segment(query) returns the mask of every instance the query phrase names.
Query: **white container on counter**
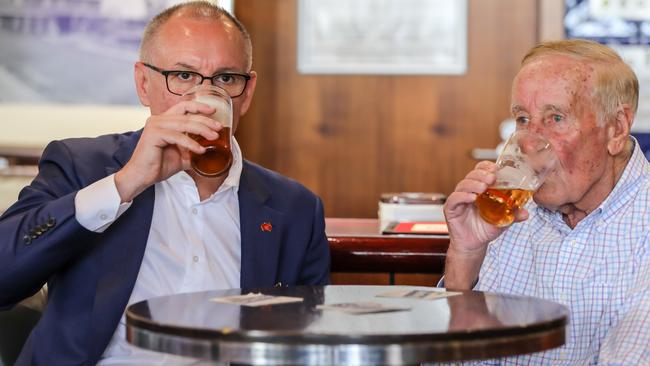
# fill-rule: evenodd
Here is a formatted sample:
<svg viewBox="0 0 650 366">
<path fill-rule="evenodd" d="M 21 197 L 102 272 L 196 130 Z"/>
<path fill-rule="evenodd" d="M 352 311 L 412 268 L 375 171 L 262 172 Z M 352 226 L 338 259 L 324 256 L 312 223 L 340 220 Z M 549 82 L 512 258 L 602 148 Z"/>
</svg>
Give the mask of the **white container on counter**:
<svg viewBox="0 0 650 366">
<path fill-rule="evenodd" d="M 438 193 L 407 192 L 401 193 L 385 193 L 380 196 L 378 215 L 380 223 L 380 229 L 384 230 L 389 223 L 393 222 L 410 222 L 414 221 L 433 222 L 444 221 L 443 206 L 446 199 L 445 195 Z"/>
</svg>

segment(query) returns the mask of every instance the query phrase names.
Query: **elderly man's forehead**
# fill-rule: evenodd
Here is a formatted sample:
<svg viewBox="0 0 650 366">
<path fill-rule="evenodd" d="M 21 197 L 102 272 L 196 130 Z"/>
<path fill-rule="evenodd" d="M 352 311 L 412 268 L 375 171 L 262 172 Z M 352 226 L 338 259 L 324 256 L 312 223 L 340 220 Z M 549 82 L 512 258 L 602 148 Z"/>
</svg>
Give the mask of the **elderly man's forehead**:
<svg viewBox="0 0 650 366">
<path fill-rule="evenodd" d="M 527 76 L 534 75 L 538 77 L 560 77 L 568 81 L 572 81 L 583 83 L 592 81 L 596 70 L 593 64 L 577 58 L 565 55 L 550 54 L 537 57 L 524 65 L 519 73 Z"/>
<path fill-rule="evenodd" d="M 554 55 L 552 56 L 541 56 L 527 62 L 522 68 L 513 82 L 511 105 L 511 113 L 517 114 L 523 111 L 527 112 L 538 111 L 555 111 L 566 112 L 576 106 L 575 102 L 593 95 L 595 76 L 593 65 L 571 57 Z"/>
</svg>

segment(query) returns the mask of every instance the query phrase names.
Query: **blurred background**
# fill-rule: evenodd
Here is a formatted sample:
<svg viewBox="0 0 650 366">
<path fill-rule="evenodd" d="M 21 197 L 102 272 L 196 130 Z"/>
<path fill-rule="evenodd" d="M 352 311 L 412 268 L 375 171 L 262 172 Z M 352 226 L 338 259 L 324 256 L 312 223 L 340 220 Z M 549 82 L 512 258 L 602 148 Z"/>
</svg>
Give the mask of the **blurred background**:
<svg viewBox="0 0 650 366">
<path fill-rule="evenodd" d="M 439 192 L 447 195 L 482 156 L 477 151 L 491 152 L 501 141 L 500 124 L 509 118 L 510 85 L 523 55 L 539 41 L 579 36 L 616 44 L 638 73 L 644 90 L 650 59 L 646 34 L 650 34 L 650 1 L 581 0 L 357 0 L 233 0 L 220 2 L 237 16 L 250 31 L 254 48 L 253 68 L 259 75 L 256 94 L 250 111 L 243 117 L 236 135 L 246 158 L 299 181 L 323 198 L 327 217 L 377 217 L 378 198 L 384 192 Z M 16 199 L 17 187 L 26 184 L 35 172 L 32 165 L 49 139 L 140 129 L 149 113 L 137 104 L 131 75 L 142 28 L 154 13 L 175 1 L 61 0 L 2 0 L 0 7 L 0 125 L 4 129 L 0 141 L 0 170 L 4 176 L 0 182 L 0 210 Z M 635 123 L 635 133 L 644 137 L 650 123 L 643 109 Z"/>
</svg>

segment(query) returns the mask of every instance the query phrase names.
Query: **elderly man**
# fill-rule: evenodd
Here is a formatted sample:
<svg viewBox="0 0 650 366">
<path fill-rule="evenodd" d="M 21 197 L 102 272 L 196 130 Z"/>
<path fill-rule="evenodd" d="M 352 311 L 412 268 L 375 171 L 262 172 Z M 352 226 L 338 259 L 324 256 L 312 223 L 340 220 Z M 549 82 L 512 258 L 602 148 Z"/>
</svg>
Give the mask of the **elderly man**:
<svg viewBox="0 0 650 366">
<path fill-rule="evenodd" d="M 134 348 L 126 344 L 123 313 L 128 304 L 155 296 L 212 289 L 243 288 L 279 285 L 327 284 L 329 272 L 329 252 L 324 230 L 323 208 L 320 199 L 297 183 L 242 159 L 238 144 L 232 139 L 233 163 L 226 175 L 214 178 L 201 177 L 190 169 L 189 152 L 201 154 L 206 150 L 187 135 L 192 134 L 215 140 L 223 127 L 209 117 L 216 110 L 208 105 L 182 99 L 183 86 L 214 85 L 222 87 L 233 100 L 233 130 L 251 102 L 257 79 L 252 67 L 251 39 L 242 25 L 225 11 L 207 2 L 188 2 L 162 12 L 148 24 L 141 46 L 141 60 L 135 64 L 135 83 L 141 102 L 152 110 L 144 128 L 138 132 L 104 136 L 93 139 L 72 139 L 51 143 L 42 155 L 38 176 L 0 220 L 0 306 L 7 308 L 49 283 L 49 301 L 44 314 L 22 350 L 17 365 L 164 364 L 183 361 Z"/>
<path fill-rule="evenodd" d="M 577 40 L 540 43 L 525 56 L 512 88 L 512 113 L 517 122 L 517 129 L 530 131 L 548 138 L 557 154 L 559 165 L 534 195 L 534 203 L 516 213 L 516 223 L 507 228 L 492 227 L 480 218 L 474 205 L 477 196 L 495 181 L 495 163 L 481 162 L 458 184 L 446 203 L 445 212 L 451 239 L 447 257 L 444 286 L 453 289 L 470 289 L 535 296 L 566 304 L 570 309 L 570 324 L 566 345 L 558 349 L 534 355 L 509 358 L 486 364 L 519 365 L 648 365 L 650 359 L 650 166 L 630 132 L 638 101 L 638 82 L 633 72 L 613 50 L 593 42 Z"/>
</svg>

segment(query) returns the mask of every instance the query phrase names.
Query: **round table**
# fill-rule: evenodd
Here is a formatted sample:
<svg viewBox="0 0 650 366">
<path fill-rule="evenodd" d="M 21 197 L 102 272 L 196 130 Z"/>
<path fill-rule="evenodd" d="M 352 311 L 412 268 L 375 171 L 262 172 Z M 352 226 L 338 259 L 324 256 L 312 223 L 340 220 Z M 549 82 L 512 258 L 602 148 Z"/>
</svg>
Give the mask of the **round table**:
<svg viewBox="0 0 650 366">
<path fill-rule="evenodd" d="M 388 286 L 305 286 L 200 292 L 159 297 L 133 304 L 126 309 L 127 340 L 134 345 L 150 350 L 214 361 L 259 365 L 412 365 L 429 362 L 483 359 L 531 353 L 558 347 L 564 344 L 568 310 L 565 306 L 537 298 L 469 291 L 453 296 L 431 300 L 377 297 L 377 295 L 400 290 L 434 290 L 426 287 Z M 251 292 L 303 298 L 302 302 L 254 307 L 215 302 L 214 298 L 243 294 Z M 317 309 L 316 305 L 367 301 L 410 308 L 408 310 L 360 315 Z"/>
</svg>

